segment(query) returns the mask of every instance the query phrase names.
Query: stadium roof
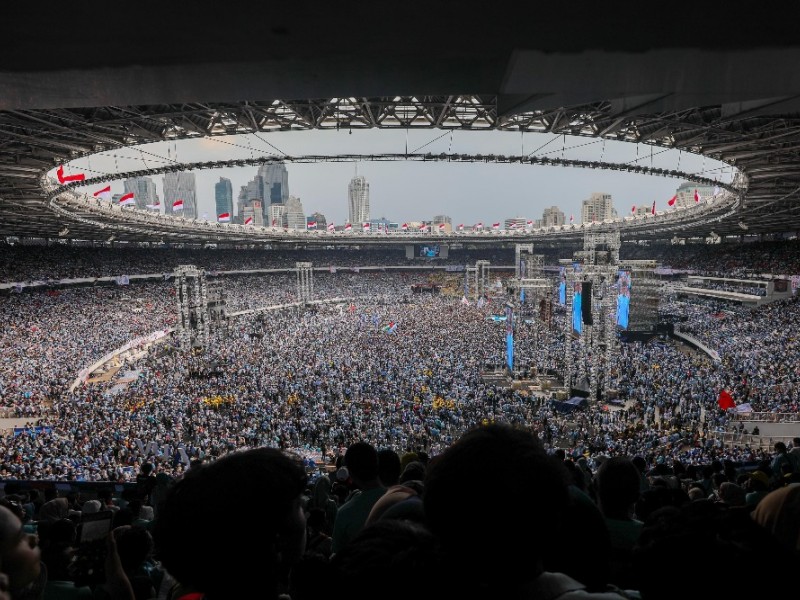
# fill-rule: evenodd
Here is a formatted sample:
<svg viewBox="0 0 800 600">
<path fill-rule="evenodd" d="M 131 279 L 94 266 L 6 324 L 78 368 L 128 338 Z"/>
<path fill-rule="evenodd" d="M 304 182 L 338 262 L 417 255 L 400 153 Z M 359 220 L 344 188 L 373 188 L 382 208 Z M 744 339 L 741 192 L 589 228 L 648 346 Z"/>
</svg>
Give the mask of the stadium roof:
<svg viewBox="0 0 800 600">
<path fill-rule="evenodd" d="M 40 183 L 42 175 L 64 161 L 114 147 L 185 137 L 312 127 L 451 127 L 481 129 L 522 129 L 591 136 L 683 149 L 728 162 L 747 175 L 747 188 L 737 213 L 713 225 L 717 234 L 780 232 L 800 230 L 800 38 L 796 33 L 800 3 L 772 3 L 759 5 L 706 3 L 572 2 L 569 8 L 549 4 L 500 1 L 479 5 L 451 2 L 381 4 L 372 2 L 256 4 L 234 0 L 207 8 L 179 3 L 143 1 L 122 10 L 112 3 L 60 3 L 49 10 L 41 3 L 16 3 L 4 9 L 4 33 L 0 40 L 0 236 L 57 236 L 67 223 L 73 236 L 97 240 L 108 238 L 108 230 L 52 212 Z M 149 239 L 146 231 L 121 232 L 118 239 Z M 686 231 L 701 236 L 710 228 L 705 224 Z"/>
</svg>

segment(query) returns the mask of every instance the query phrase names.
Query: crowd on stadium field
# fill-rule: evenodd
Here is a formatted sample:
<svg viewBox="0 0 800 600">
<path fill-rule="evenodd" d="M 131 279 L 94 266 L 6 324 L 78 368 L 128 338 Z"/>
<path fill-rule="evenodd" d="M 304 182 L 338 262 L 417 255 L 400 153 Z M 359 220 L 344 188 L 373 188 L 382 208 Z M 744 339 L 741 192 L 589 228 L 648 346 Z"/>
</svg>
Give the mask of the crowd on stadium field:
<svg viewBox="0 0 800 600">
<path fill-rule="evenodd" d="M 354 302 L 305 310 L 272 311 L 236 318 L 228 329 L 214 333 L 208 354 L 190 359 L 173 348 L 173 340 L 152 346 L 146 356 L 125 368 L 136 371 L 136 380 L 111 393 L 111 382 L 87 384 L 71 395 L 67 391 L 78 371 L 129 339 L 175 323 L 175 303 L 173 282 L 7 295 L 0 300 L 0 307 L 8 324 L 0 338 L 7 351 L 0 378 L 3 400 L 20 415 L 35 416 L 37 406 L 51 406 L 38 412 L 45 430 L 5 436 L 0 476 L 41 479 L 127 480 L 157 447 L 159 467 L 169 474 L 181 474 L 191 459 L 218 456 L 235 447 L 269 445 L 332 454 L 360 436 L 379 446 L 437 452 L 474 424 L 495 421 L 531 424 L 548 447 L 567 444 L 575 456 L 624 453 L 700 464 L 719 457 L 748 462 L 764 456 L 749 448 L 721 448 L 708 432 L 725 426 L 726 415 L 715 406 L 719 389 L 729 389 L 739 402 L 749 402 L 756 411 L 798 412 L 795 360 L 788 358 L 800 353 L 796 340 L 778 340 L 772 330 L 797 330 L 798 303 L 785 301 L 756 309 L 744 319 L 722 318 L 699 305 L 677 302 L 669 309 L 687 316 L 683 328 L 720 352 L 721 364 L 701 354 L 679 352 L 671 343 L 626 344 L 606 375 L 627 408 L 619 412 L 596 405 L 569 417 L 559 414 L 548 402 L 525 393 L 483 382 L 482 369 L 505 362 L 504 325 L 489 318 L 502 312 L 502 304 L 490 302 L 481 308 L 461 301 L 463 274 L 436 274 L 454 295 L 409 294 L 410 285 L 431 273 L 319 273 L 314 280 L 315 298 L 350 297 Z M 564 370 L 563 327 L 521 318 L 515 333 L 515 361 L 543 372 Z M 296 301 L 295 278 L 291 275 L 225 278 L 228 312 Z M 767 368 L 779 342 L 782 360 L 778 368 Z"/>
</svg>

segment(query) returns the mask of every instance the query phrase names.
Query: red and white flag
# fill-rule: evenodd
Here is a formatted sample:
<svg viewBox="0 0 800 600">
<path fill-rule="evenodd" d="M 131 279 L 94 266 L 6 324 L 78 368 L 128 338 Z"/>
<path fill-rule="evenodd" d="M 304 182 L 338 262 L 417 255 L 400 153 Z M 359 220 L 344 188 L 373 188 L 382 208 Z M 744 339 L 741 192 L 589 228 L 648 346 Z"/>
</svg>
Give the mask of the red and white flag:
<svg viewBox="0 0 800 600">
<path fill-rule="evenodd" d="M 496 222 L 492 224 L 492 229 L 497 230 L 499 230 L 500 226 L 500 223 L 498 222 Z"/>
<path fill-rule="evenodd" d="M 677 200 L 677 194 L 676 194 L 668 200 L 668 205 L 670 206 L 674 206 Z"/>
<path fill-rule="evenodd" d="M 226 212 L 218 215 L 218 222 L 230 222 L 231 217 L 230 213 Z"/>
<path fill-rule="evenodd" d="M 334 232 L 335 230 L 335 226 L 333 222 L 327 225 L 327 230 L 330 232 Z"/>
<path fill-rule="evenodd" d="M 694 192 L 694 199 L 696 203 L 699 203 L 701 198 L 701 197 L 697 189 L 695 189 Z"/>
<path fill-rule="evenodd" d="M 369 222 L 366 222 L 362 223 L 362 229 L 365 231 L 369 231 L 370 229 L 370 224 Z"/>
<path fill-rule="evenodd" d="M 175 212 L 180 211 L 184 209 L 184 203 L 182 199 L 178 199 L 173 202 L 172 208 L 173 212 Z"/>
<path fill-rule="evenodd" d="M 401 229 L 404 231 L 407 231 L 408 229 L 408 223 L 404 223 L 401 225 Z"/>
<path fill-rule="evenodd" d="M 271 225 L 272 227 L 276 227 L 276 219 L 272 219 L 272 223 Z"/>
<path fill-rule="evenodd" d="M 473 229 L 482 229 L 484 226 L 482 222 L 479 222 L 474 225 Z"/>
<path fill-rule="evenodd" d="M 119 205 L 124 206 L 135 205 L 134 193 L 132 191 L 121 196 L 119 200 Z"/>
<path fill-rule="evenodd" d="M 111 186 L 109 185 L 105 187 L 94 192 L 93 195 L 96 198 L 103 200 L 111 200 Z"/>
<path fill-rule="evenodd" d="M 160 207 L 160 201 L 158 200 L 156 200 L 154 204 L 148 204 L 147 203 L 146 208 L 154 210 L 158 210 Z"/>
<path fill-rule="evenodd" d="M 428 226 L 427 224 L 423 224 L 422 226 L 421 224 L 420 231 L 423 232 L 427 232 L 428 230 Z"/>
<path fill-rule="evenodd" d="M 445 224 L 443 223 L 439 223 L 438 226 L 439 231 L 444 231 L 445 229 Z"/>
<path fill-rule="evenodd" d="M 459 224 L 457 229 L 459 230 L 457 231 L 463 231 L 464 229 L 464 224 L 462 223 L 463 224 Z"/>
<path fill-rule="evenodd" d="M 528 227 L 532 227 L 533 225 L 533 221 L 531 220 L 527 220 L 526 225 Z"/>
<path fill-rule="evenodd" d="M 654 215 L 656 214 L 656 201 L 654 200 L 652 205 L 651 214 Z"/>
<path fill-rule="evenodd" d="M 727 410 L 731 408 L 735 408 L 736 406 L 735 402 L 732 396 L 728 391 L 724 389 L 720 391 L 718 398 L 718 404 L 721 410 Z"/>
<path fill-rule="evenodd" d="M 307 221 L 307 229 L 316 229 L 317 224 L 316 221 Z"/>
<path fill-rule="evenodd" d="M 64 174 L 64 169 L 63 165 L 59 165 L 57 172 L 58 181 L 62 184 L 77 181 L 81 181 L 85 180 L 85 175 L 82 173 L 66 176 Z"/>
<path fill-rule="evenodd" d="M 344 228 L 345 233 L 346 232 L 348 232 L 352 231 L 352 225 L 351 223 L 347 223 Z"/>
<path fill-rule="evenodd" d="M 247 217 L 246 217 L 244 221 L 244 225 L 252 225 L 253 223 L 253 217 L 249 216 Z"/>
<path fill-rule="evenodd" d="M 570 222 L 571 224 L 574 220 L 574 217 L 571 213 L 570 218 Z"/>
</svg>

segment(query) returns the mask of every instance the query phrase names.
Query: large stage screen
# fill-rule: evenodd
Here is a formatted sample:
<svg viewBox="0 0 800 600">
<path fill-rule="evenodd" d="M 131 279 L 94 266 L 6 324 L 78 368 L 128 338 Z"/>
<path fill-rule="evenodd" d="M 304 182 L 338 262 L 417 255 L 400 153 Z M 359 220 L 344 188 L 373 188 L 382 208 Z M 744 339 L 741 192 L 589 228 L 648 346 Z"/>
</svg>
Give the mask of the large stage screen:
<svg viewBox="0 0 800 600">
<path fill-rule="evenodd" d="M 431 243 L 429 244 L 416 244 L 406 247 L 406 254 L 407 258 L 427 259 L 433 259 L 440 258 L 444 259 L 448 258 L 449 252 L 449 248 L 446 244 Z"/>
<path fill-rule="evenodd" d="M 582 282 L 578 281 L 574 285 L 572 309 L 573 331 L 579 335 L 582 331 L 582 289 L 583 287 Z"/>
<path fill-rule="evenodd" d="M 630 271 L 618 271 L 617 285 L 618 289 L 617 306 L 617 325 L 623 329 L 627 329 L 629 324 L 630 297 L 631 277 Z"/>
</svg>

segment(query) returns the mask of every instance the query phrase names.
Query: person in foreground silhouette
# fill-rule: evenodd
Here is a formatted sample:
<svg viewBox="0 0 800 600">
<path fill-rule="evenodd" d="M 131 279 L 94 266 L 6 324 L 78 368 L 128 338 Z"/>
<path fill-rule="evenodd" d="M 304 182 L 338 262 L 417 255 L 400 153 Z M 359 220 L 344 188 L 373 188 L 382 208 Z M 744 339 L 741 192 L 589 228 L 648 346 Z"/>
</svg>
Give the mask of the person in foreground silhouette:
<svg viewBox="0 0 800 600">
<path fill-rule="evenodd" d="M 560 600 L 640 598 L 638 593 L 609 586 L 603 591 L 589 592 L 584 584 L 563 573 L 549 572 L 544 569 L 545 558 L 563 533 L 561 524 L 564 510 L 569 503 L 570 476 L 560 461 L 548 455 L 539 440 L 529 431 L 503 424 L 493 424 L 472 429 L 441 454 L 432 458 L 425 475 L 423 502 L 427 525 L 439 543 L 446 572 L 459 573 L 452 578 L 453 598 L 509 598 L 547 600 L 556 598 Z M 592 560 L 583 556 L 576 550 L 576 560 Z"/>
</svg>

